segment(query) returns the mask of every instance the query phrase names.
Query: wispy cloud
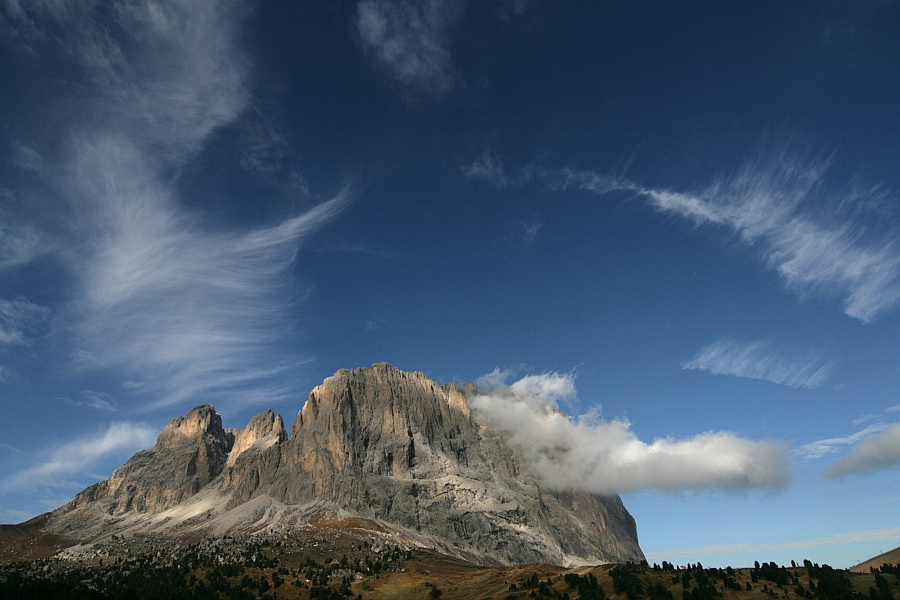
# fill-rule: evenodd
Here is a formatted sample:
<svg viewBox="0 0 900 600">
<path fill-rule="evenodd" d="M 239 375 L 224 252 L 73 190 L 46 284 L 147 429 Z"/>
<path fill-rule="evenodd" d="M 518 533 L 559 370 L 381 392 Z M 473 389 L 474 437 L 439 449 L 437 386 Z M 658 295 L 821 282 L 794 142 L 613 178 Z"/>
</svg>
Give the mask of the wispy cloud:
<svg viewBox="0 0 900 600">
<path fill-rule="evenodd" d="M 55 249 L 56 245 L 51 243 L 35 228 L 31 226 L 15 222 L 11 217 L 0 212 L 0 269 L 8 269 L 28 264 L 37 258 Z"/>
<path fill-rule="evenodd" d="M 191 218 L 168 204 L 167 190 L 159 188 L 156 179 L 142 175 L 139 163 L 120 164 L 125 154 L 121 151 L 101 152 L 92 170 L 109 173 L 101 182 L 115 182 L 115 189 L 95 188 L 98 197 L 110 200 L 96 217 L 105 221 L 106 235 L 90 247 L 90 254 L 80 257 L 81 300 L 74 310 L 75 329 L 86 358 L 81 367 L 91 370 L 108 370 L 131 381 L 147 384 L 139 391 L 160 393 L 158 404 L 170 404 L 211 392 L 230 397 L 242 396 L 246 402 L 275 401 L 289 392 L 275 380 L 297 360 L 294 356 L 272 361 L 270 349 L 292 329 L 288 311 L 292 302 L 289 271 L 302 238 L 336 216 L 350 200 L 349 190 L 301 215 L 274 226 L 249 232 L 207 233 L 192 222 Z"/>
<path fill-rule="evenodd" d="M 0 492 L 5 494 L 32 491 L 38 488 L 81 487 L 85 479 L 95 479 L 92 470 L 97 461 L 112 455 L 129 453 L 152 446 L 155 439 L 155 433 L 148 427 L 141 424 L 125 422 L 117 422 L 109 425 L 105 432 L 62 445 L 43 452 L 34 465 L 14 473 L 0 482 Z"/>
<path fill-rule="evenodd" d="M 404 85 L 435 95 L 440 95 L 451 89 L 455 84 L 447 30 L 460 16 L 463 5 L 462 0 L 426 0 L 419 2 L 404 0 L 364 0 L 359 3 L 356 24 L 364 50 L 375 58 L 376 63 L 387 69 L 394 79 Z"/>
<path fill-rule="evenodd" d="M 692 369 L 708 371 L 714 374 L 733 375 L 739 377 L 766 380 L 774 383 L 796 388 L 815 388 L 821 385 L 831 369 L 832 365 L 823 359 L 821 353 L 813 350 L 795 351 L 775 347 L 771 342 L 759 341 L 743 344 L 731 340 L 723 339 L 706 346 L 691 359 L 682 365 L 684 369 Z"/>
<path fill-rule="evenodd" d="M 284 374 L 301 360 L 287 352 L 272 361 L 272 349 L 292 331 L 291 309 L 295 299 L 291 269 L 303 238 L 335 217 L 351 199 L 348 190 L 282 222 L 250 230 L 227 230 L 182 207 L 172 175 L 199 153 L 215 129 L 233 123 L 247 106 L 251 93 L 247 78 L 248 64 L 239 41 L 248 6 L 243 0 L 195 3 L 126 1 L 109 10 L 90 0 L 78 3 L 6 4 L 5 23 L 30 44 L 27 51 L 55 56 L 61 44 L 78 66 L 85 112 L 62 129 L 58 142 L 66 151 L 30 161 L 58 193 L 59 212 L 65 215 L 58 254 L 71 273 L 70 299 L 59 311 L 60 330 L 72 335 L 77 369 L 105 372 L 122 379 L 122 388 L 141 395 L 144 406 L 160 406 L 216 392 L 216 401 L 273 402 L 291 392 L 290 378 Z M 278 167 L 284 139 L 267 123 L 255 132 L 245 156 L 245 168 L 257 171 Z M 30 224 L 5 225 L 15 239 L 27 241 Z M 100 410 L 113 407 L 107 400 L 99 397 L 77 400 Z M 35 252 L 9 250 L 8 256 L 27 256 Z"/>
<path fill-rule="evenodd" d="M 471 163 L 462 165 L 461 170 L 465 178 L 469 180 L 479 180 L 487 182 L 496 187 L 501 188 L 505 187 L 509 184 L 509 180 L 506 174 L 501 161 L 489 148 L 485 148 L 480 156 L 474 159 Z"/>
<path fill-rule="evenodd" d="M 663 438 L 647 443 L 638 438 L 626 420 L 603 421 L 593 412 L 573 420 L 556 409 L 558 401 L 571 399 L 575 396 L 574 375 L 547 374 L 525 377 L 508 386 L 503 385 L 468 399 L 481 421 L 503 432 L 515 444 L 521 447 L 530 470 L 551 489 L 580 489 L 599 494 L 618 493 L 641 488 L 654 488 L 664 490 L 704 489 L 743 490 L 755 488 L 781 488 L 790 481 L 783 444 L 773 441 L 757 441 L 739 437 L 729 432 L 708 432 L 686 439 Z M 503 373 L 496 371 L 481 381 L 498 382 Z"/>
<path fill-rule="evenodd" d="M 892 467 L 900 463 L 900 424 L 895 424 L 888 427 L 873 437 L 869 437 L 857 442 L 846 455 L 834 462 L 824 473 L 825 477 L 836 478 L 856 474 L 864 474 Z"/>
<path fill-rule="evenodd" d="M 509 21 L 513 17 L 518 17 L 526 13 L 537 0 L 501 0 L 494 14 L 503 21 Z"/>
<path fill-rule="evenodd" d="M 684 217 L 699 225 L 717 225 L 728 229 L 757 249 L 767 266 L 779 273 L 789 288 L 801 295 L 831 293 L 844 295 L 843 308 L 848 316 L 868 323 L 900 302 L 900 241 L 896 227 L 873 227 L 880 219 L 878 211 L 888 204 L 886 191 L 877 186 L 851 189 L 842 193 L 828 193 L 824 178 L 830 163 L 825 160 L 802 161 L 782 154 L 769 161 L 750 163 L 735 175 L 717 181 L 700 191 L 688 192 L 648 187 L 617 177 L 599 175 L 593 172 L 564 170 L 551 187 L 561 191 L 573 186 L 600 194 L 626 190 L 644 198 L 659 211 Z"/>
<path fill-rule="evenodd" d="M 0 522 L 5 523 L 21 523 L 35 516 L 33 512 L 24 511 L 15 509 L 11 509 L 0 506 Z"/>
<path fill-rule="evenodd" d="M 112 401 L 112 397 L 105 393 L 88 390 L 84 390 L 81 394 L 81 399 L 77 400 L 73 400 L 69 398 L 60 398 L 61 401 L 72 406 L 85 407 L 97 410 L 113 412 L 117 410 Z"/>
<path fill-rule="evenodd" d="M 14 345 L 20 345 L 25 343 L 28 332 L 41 322 L 45 321 L 49 314 L 49 309 L 39 306 L 23 298 L 20 298 L 12 301 L 0 299 L 0 347 Z"/>
<path fill-rule="evenodd" d="M 777 544 L 739 544 L 719 545 L 685 549 L 675 549 L 662 552 L 650 552 L 645 555 L 649 561 L 670 558 L 674 556 L 685 557 L 699 557 L 725 553 L 748 553 L 757 554 L 787 550 L 811 548 L 848 544 L 862 542 L 886 540 L 894 540 L 900 537 L 900 528 L 888 528 L 884 529 L 875 529 L 811 539 Z"/>
<path fill-rule="evenodd" d="M 5 443 L 0 443 L 0 451 L 17 455 L 21 455 L 22 454 L 21 450 L 15 447 Z"/>
<path fill-rule="evenodd" d="M 884 424 L 880 423 L 871 425 L 848 436 L 818 440 L 811 442 L 800 447 L 795 450 L 794 454 L 801 458 L 810 459 L 816 459 L 831 453 L 837 452 L 848 446 L 852 446 L 864 440 L 868 439 L 881 432 L 888 426 Z"/>
<path fill-rule="evenodd" d="M 368 331 L 377 331 L 383 328 L 387 321 L 384 319 L 373 319 L 365 321 L 365 326 Z"/>
</svg>

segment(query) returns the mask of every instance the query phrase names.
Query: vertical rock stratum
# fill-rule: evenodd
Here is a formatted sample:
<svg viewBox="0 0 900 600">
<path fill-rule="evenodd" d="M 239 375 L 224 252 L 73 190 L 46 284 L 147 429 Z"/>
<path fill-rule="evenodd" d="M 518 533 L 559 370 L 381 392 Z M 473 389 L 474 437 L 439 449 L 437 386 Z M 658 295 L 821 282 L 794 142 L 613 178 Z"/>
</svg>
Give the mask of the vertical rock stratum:
<svg viewBox="0 0 900 600">
<path fill-rule="evenodd" d="M 412 542 L 481 563 L 510 564 L 545 562 L 564 566 L 642 560 L 634 521 L 617 496 L 599 496 L 577 491 L 550 491 L 529 473 L 520 448 L 510 446 L 500 434 L 481 424 L 469 408 L 465 395 L 477 393 L 474 385 L 437 384 L 423 374 L 403 372 L 384 362 L 366 368 L 339 371 L 312 391 L 287 436 L 281 417 L 268 410 L 252 418 L 245 430 L 225 429 L 212 406 L 199 406 L 168 424 L 154 448 L 137 453 L 107 480 L 80 492 L 72 502 L 47 515 L 44 531 L 84 543 L 131 532 L 179 536 L 190 534 L 218 535 L 273 527 L 286 533 L 315 515 L 328 514 L 366 518 Z"/>
</svg>

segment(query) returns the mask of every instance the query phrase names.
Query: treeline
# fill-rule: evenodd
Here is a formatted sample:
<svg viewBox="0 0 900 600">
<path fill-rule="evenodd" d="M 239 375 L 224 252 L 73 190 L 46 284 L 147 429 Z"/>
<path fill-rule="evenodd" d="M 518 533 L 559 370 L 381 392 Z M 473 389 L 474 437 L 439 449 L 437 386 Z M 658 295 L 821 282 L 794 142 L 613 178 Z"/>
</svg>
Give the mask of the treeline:
<svg viewBox="0 0 900 600">
<path fill-rule="evenodd" d="M 567 585 L 568 591 L 560 592 L 554 588 L 552 579 L 548 576 L 546 580 L 540 580 L 536 572 L 530 577 L 517 584 L 509 584 L 509 591 L 513 592 L 530 590 L 530 596 L 536 598 L 551 598 L 561 600 L 572 600 L 569 591 L 578 594 L 577 599 L 582 600 L 606 600 L 605 594 L 596 577 L 591 573 L 581 576 L 576 573 L 566 573 L 563 579 Z"/>
<path fill-rule="evenodd" d="M 384 572 L 402 570 L 405 560 L 412 559 L 412 551 L 384 545 L 371 556 L 368 542 L 363 542 L 352 560 L 345 553 L 340 560 L 327 560 L 322 565 L 310 557 L 301 555 L 299 567 L 289 568 L 283 558 L 267 551 L 268 544 L 248 544 L 236 558 L 242 562 L 222 562 L 190 550 L 179 550 L 176 558 L 164 552 L 145 552 L 117 562 L 99 566 L 83 565 L 51 560 L 0 565 L 0 600 L 29 600 L 46 598 L 53 600 L 275 600 L 277 587 L 287 584 L 297 588 L 308 588 L 310 598 L 324 600 L 352 600 L 351 578 L 355 572 L 375 576 Z"/>
</svg>

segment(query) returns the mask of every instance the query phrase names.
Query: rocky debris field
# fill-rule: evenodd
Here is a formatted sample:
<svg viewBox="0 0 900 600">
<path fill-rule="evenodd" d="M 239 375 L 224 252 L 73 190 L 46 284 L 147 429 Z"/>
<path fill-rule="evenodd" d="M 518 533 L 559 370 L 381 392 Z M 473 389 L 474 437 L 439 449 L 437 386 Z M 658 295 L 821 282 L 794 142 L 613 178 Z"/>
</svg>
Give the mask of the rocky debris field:
<svg viewBox="0 0 900 600">
<path fill-rule="evenodd" d="M 71 547 L 50 558 L 0 564 L 0 598 L 196 598 L 263 598 L 348 597 L 351 583 L 405 571 L 405 562 L 413 557 L 413 547 L 390 544 L 390 537 L 383 534 L 317 524 L 290 532 L 268 531 L 231 537 L 202 539 L 195 542 L 171 540 L 159 535 L 115 536 L 109 540 L 88 545 Z"/>
</svg>

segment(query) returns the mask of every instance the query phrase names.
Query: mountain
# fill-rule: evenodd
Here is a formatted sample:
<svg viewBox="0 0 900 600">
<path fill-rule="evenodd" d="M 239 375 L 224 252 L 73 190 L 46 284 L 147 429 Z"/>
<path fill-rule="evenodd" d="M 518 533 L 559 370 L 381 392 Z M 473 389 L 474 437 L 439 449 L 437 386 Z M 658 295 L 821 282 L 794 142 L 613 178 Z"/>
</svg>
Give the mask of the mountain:
<svg viewBox="0 0 900 600">
<path fill-rule="evenodd" d="M 887 551 L 862 562 L 850 568 L 850 571 L 860 573 L 869 573 L 871 568 L 881 568 L 884 564 L 893 565 L 900 565 L 900 547 Z"/>
<path fill-rule="evenodd" d="M 232 535 L 265 530 L 287 535 L 322 516 L 363 519 L 407 545 L 435 549 L 443 553 L 484 564 L 548 563 L 565 566 L 642 560 L 635 523 L 618 496 L 599 496 L 577 491 L 546 490 L 529 472 L 520 448 L 509 445 L 500 434 L 480 423 L 465 398 L 478 392 L 474 385 L 437 384 L 423 374 L 403 372 L 384 362 L 365 368 L 338 371 L 311 392 L 287 436 L 281 417 L 268 410 L 254 417 L 244 430 L 226 429 L 212 406 L 199 406 L 168 424 L 152 449 L 138 452 L 108 479 L 82 491 L 69 503 L 44 517 L 41 531 L 84 545 L 128 535 L 150 535 L 176 539 Z"/>
</svg>

